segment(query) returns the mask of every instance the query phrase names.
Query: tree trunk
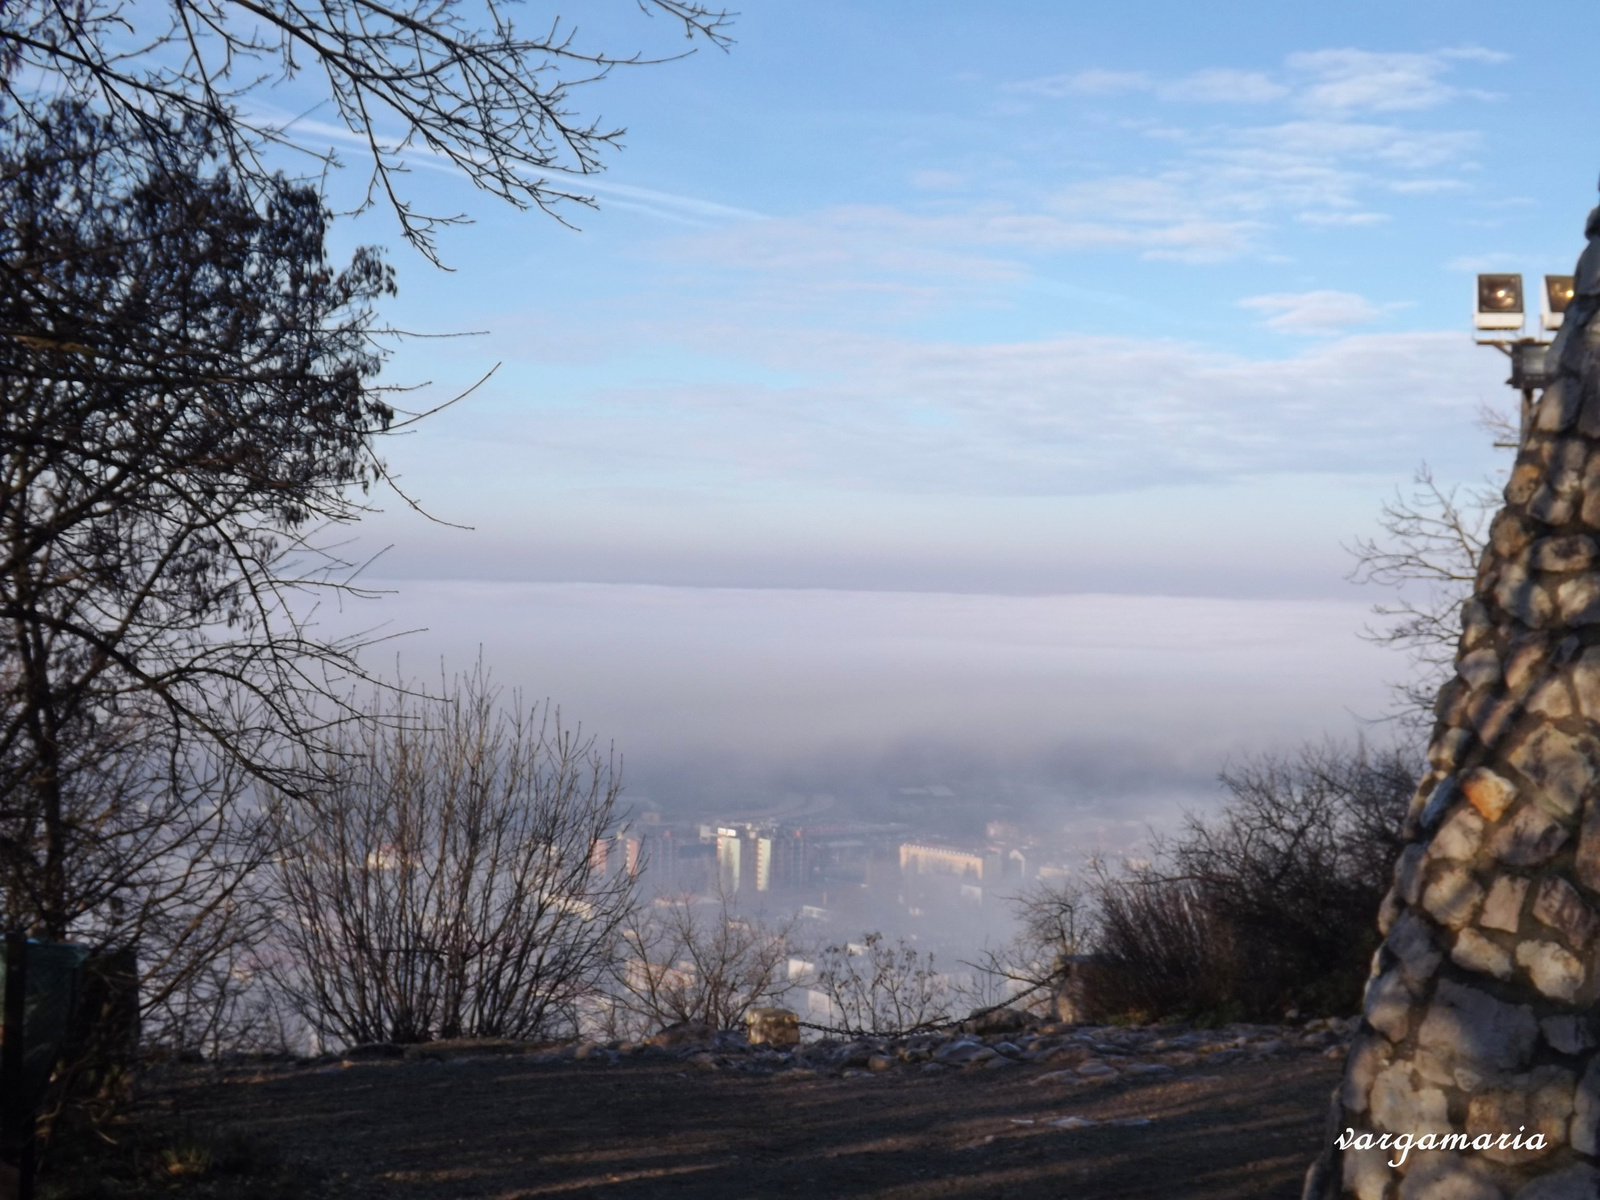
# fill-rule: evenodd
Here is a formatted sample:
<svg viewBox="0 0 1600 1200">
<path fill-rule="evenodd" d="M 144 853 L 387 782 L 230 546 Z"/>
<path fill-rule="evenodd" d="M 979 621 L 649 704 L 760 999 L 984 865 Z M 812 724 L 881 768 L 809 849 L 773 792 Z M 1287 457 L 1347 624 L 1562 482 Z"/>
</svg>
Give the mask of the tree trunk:
<svg viewBox="0 0 1600 1200">
<path fill-rule="evenodd" d="M 1386 940 L 1374 958 L 1361 1025 L 1330 1111 L 1329 1147 L 1307 1177 L 1305 1198 L 1355 1197 L 1361 1200 L 1553 1200 L 1600 1195 L 1600 943 L 1600 495 L 1600 372 L 1590 325 L 1581 375 L 1566 374 L 1545 392 L 1526 431 L 1463 621 L 1455 678 L 1440 690 L 1428 767 L 1406 819 L 1406 842 L 1378 922 Z"/>
</svg>

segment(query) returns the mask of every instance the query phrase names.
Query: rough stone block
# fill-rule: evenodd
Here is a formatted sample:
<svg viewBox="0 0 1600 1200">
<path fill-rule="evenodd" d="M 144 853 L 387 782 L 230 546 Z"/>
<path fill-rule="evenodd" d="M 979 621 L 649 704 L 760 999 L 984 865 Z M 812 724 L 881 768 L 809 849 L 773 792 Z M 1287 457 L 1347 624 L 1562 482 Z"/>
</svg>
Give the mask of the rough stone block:
<svg viewBox="0 0 1600 1200">
<path fill-rule="evenodd" d="M 1570 817 L 1576 814 L 1584 798 L 1595 782 L 1600 745 L 1588 736 L 1572 736 L 1553 726 L 1545 725 L 1537 728 L 1521 740 L 1508 757 L 1510 763 L 1540 789 L 1549 809 L 1558 816 Z"/>
<path fill-rule="evenodd" d="M 1373 1148 L 1363 1149 L 1352 1148 L 1341 1153 L 1341 1166 L 1343 1193 L 1359 1200 L 1388 1200 L 1395 1171 L 1386 1164 L 1393 1153 Z"/>
<path fill-rule="evenodd" d="M 1504 660 L 1504 680 L 1513 695 L 1522 695 L 1544 669 L 1549 656 L 1545 638 L 1541 635 L 1531 635 L 1514 644 L 1509 650 Z"/>
<path fill-rule="evenodd" d="M 1580 712 L 1591 720 L 1600 720 L 1600 647 L 1586 649 L 1578 658 L 1571 671 L 1573 693 Z"/>
<path fill-rule="evenodd" d="M 1548 482 L 1537 489 L 1526 505 L 1526 512 L 1534 519 L 1553 526 L 1564 525 L 1572 519 L 1578 498 L 1575 494 L 1562 491 Z"/>
<path fill-rule="evenodd" d="M 1490 840 L 1490 851 L 1501 862 L 1511 866 L 1532 867 L 1547 861 L 1567 841 L 1568 833 L 1562 825 L 1542 809 L 1532 805 L 1525 805 L 1516 814 L 1503 824 Z"/>
<path fill-rule="evenodd" d="M 1600 1055 L 1590 1061 L 1575 1090 L 1573 1115 L 1570 1126 L 1570 1142 L 1573 1148 L 1579 1152 L 1591 1156 L 1600 1155 Z"/>
<path fill-rule="evenodd" d="M 1431 978 L 1442 960 L 1443 954 L 1435 941 L 1428 923 L 1414 912 L 1405 911 L 1394 923 L 1387 937 L 1387 945 L 1394 954 L 1408 984 L 1417 991 Z"/>
<path fill-rule="evenodd" d="M 1532 426 L 1541 433 L 1557 433 L 1570 429 L 1578 417 L 1581 402 L 1582 388 L 1575 386 L 1564 386 L 1565 381 L 1557 381 L 1543 391 L 1532 415 Z"/>
<path fill-rule="evenodd" d="M 1540 1023 L 1541 1032 L 1546 1042 L 1559 1053 L 1570 1055 L 1578 1055 L 1596 1045 L 1594 1030 L 1588 1017 L 1577 1014 L 1559 1014 L 1544 1018 Z"/>
<path fill-rule="evenodd" d="M 1507 504 L 1520 507 L 1528 503 L 1540 486 L 1544 472 L 1539 464 L 1530 462 L 1519 462 L 1513 469 L 1503 493 Z"/>
<path fill-rule="evenodd" d="M 795 1012 L 779 1007 L 763 1007 L 750 1009 L 746 1015 L 749 1044 L 765 1044 L 779 1046 L 793 1046 L 799 1044 L 799 1017 Z"/>
<path fill-rule="evenodd" d="M 1512 559 L 1531 544 L 1535 536 L 1533 528 L 1526 520 L 1513 511 L 1503 510 L 1493 520 L 1490 530 L 1490 543 L 1497 555 L 1506 560 Z M 1464 609 L 1464 629 L 1472 629 L 1473 615 L 1469 607 Z M 1536 482 L 1527 488 L 1527 496 L 1531 497 Z M 1483 611 L 1483 622 L 1490 625 L 1487 611 Z M 1468 605 L 1482 603 L 1474 598 Z"/>
<path fill-rule="evenodd" d="M 1423 892 L 1422 907 L 1442 924 L 1452 929 L 1460 929 L 1472 920 L 1484 896 L 1484 890 L 1466 869 L 1458 866 L 1450 866 L 1438 873 Z"/>
<path fill-rule="evenodd" d="M 1586 974 L 1583 962 L 1576 956 L 1555 942 L 1530 940 L 1518 945 L 1516 955 L 1517 964 L 1527 971 L 1535 987 L 1546 996 L 1564 1003 L 1576 1003 L 1583 992 Z"/>
<path fill-rule="evenodd" d="M 1452 961 L 1465 969 L 1491 975 L 1500 980 L 1509 979 L 1514 969 L 1510 952 L 1475 930 L 1468 928 L 1461 931 L 1458 935 L 1451 953 Z"/>
<path fill-rule="evenodd" d="M 1578 844 L 1575 857 L 1574 873 L 1581 884 L 1593 891 L 1600 891 L 1600 796 L 1591 796 L 1585 803 Z"/>
<path fill-rule="evenodd" d="M 1457 665 L 1458 674 L 1472 690 L 1476 691 L 1495 686 L 1502 681 L 1502 671 L 1499 655 L 1492 649 L 1483 649 L 1470 652 L 1462 657 Z"/>
<path fill-rule="evenodd" d="M 1515 1134 L 1524 1129 L 1530 1134 L 1527 1098 L 1519 1092 L 1502 1089 L 1496 1089 L 1473 1096 L 1469 1103 L 1465 1125 L 1465 1130 L 1469 1137 L 1490 1136 L 1497 1142 L 1501 1134 Z M 1544 1152 L 1495 1145 L 1478 1152 L 1490 1160 L 1503 1163 L 1524 1162 L 1537 1158 Z"/>
<path fill-rule="evenodd" d="M 1431 829 L 1436 826 L 1450 808 L 1461 796 L 1454 776 L 1444 776 L 1426 795 L 1426 801 L 1422 808 L 1417 821 L 1423 829 Z M 1419 788 L 1419 796 L 1425 793 Z"/>
<path fill-rule="evenodd" d="M 1432 710 L 1437 720 L 1443 721 L 1448 725 L 1460 725 L 1464 723 L 1464 702 L 1470 691 L 1464 680 L 1457 676 L 1446 681 L 1435 696 Z"/>
<path fill-rule="evenodd" d="M 1536 686 L 1526 700 L 1524 707 L 1530 713 L 1552 720 L 1560 720 L 1572 715 L 1573 706 L 1565 683 L 1558 678 L 1547 678 Z"/>
<path fill-rule="evenodd" d="M 1340 1102 L 1348 1113 L 1359 1114 L 1367 1111 L 1370 1091 L 1378 1072 L 1390 1064 L 1392 1052 L 1387 1042 L 1364 1032 L 1354 1039 L 1346 1063 L 1345 1074 L 1338 1094 Z"/>
<path fill-rule="evenodd" d="M 1591 575 L 1584 575 L 1562 581 L 1555 589 L 1555 603 L 1560 620 L 1570 626 L 1580 626 L 1600 622 L 1600 580 Z"/>
<path fill-rule="evenodd" d="M 1587 1163 L 1578 1163 L 1532 1181 L 1517 1190 L 1512 1200 L 1591 1200 L 1600 1195 L 1600 1170 Z"/>
<path fill-rule="evenodd" d="M 1514 933 L 1519 929 L 1522 906 L 1530 885 L 1528 880 L 1511 876 L 1503 875 L 1494 880 L 1479 917 L 1479 924 L 1484 927 Z"/>
<path fill-rule="evenodd" d="M 1364 1003 L 1364 1014 L 1368 1023 L 1392 1042 L 1398 1042 L 1404 1039 L 1411 1027 L 1411 1012 L 1414 1002 L 1412 994 L 1403 979 L 1399 970 L 1393 970 L 1369 982 Z"/>
<path fill-rule="evenodd" d="M 1544 1146 L 1539 1149 L 1496 1147 L 1480 1152 L 1484 1157 L 1501 1162 L 1528 1162 L 1544 1156 L 1566 1143 L 1573 1109 L 1574 1079 L 1570 1072 L 1547 1067 L 1515 1080 L 1514 1086 L 1486 1091 L 1470 1098 L 1465 1130 L 1473 1138 L 1487 1133 L 1498 1140 L 1499 1134 L 1523 1131 L 1524 1143 L 1536 1133 L 1543 1135 Z"/>
<path fill-rule="evenodd" d="M 1414 906 L 1420 903 L 1421 892 L 1425 879 L 1423 868 L 1428 848 L 1414 842 L 1402 852 L 1396 864 L 1395 873 L 1395 888 L 1399 897 L 1405 904 Z"/>
<path fill-rule="evenodd" d="M 1468 706 L 1468 718 L 1480 741 L 1485 747 L 1493 747 L 1509 729 L 1521 711 L 1521 705 L 1517 698 L 1492 692 L 1486 692 L 1477 695 Z"/>
<path fill-rule="evenodd" d="M 1470 1160 L 1450 1152 L 1424 1152 L 1411 1154 L 1411 1165 L 1399 1189 L 1400 1200 L 1504 1200 L 1504 1193 L 1485 1172 Z"/>
<path fill-rule="evenodd" d="M 1442 979 L 1417 1034 L 1419 1045 L 1440 1054 L 1449 1061 L 1479 1066 L 1491 1071 L 1516 1071 L 1526 1067 L 1539 1033 L 1537 1024 L 1530 1006 L 1507 1004 L 1475 988 Z"/>
<path fill-rule="evenodd" d="M 1387 937 L 1402 912 L 1402 905 L 1397 886 L 1392 885 L 1385 894 L 1380 903 L 1377 916 L 1377 925 L 1381 935 Z"/>
<path fill-rule="evenodd" d="M 1550 592 L 1525 570 L 1508 567 L 1502 574 L 1494 589 L 1494 599 L 1510 617 L 1531 628 L 1541 628 L 1549 624 L 1554 611 L 1554 602 Z"/>
<path fill-rule="evenodd" d="M 1488 609 L 1480 599 L 1473 597 L 1465 602 L 1462 609 L 1463 647 L 1467 649 L 1476 649 L 1492 637 L 1493 623 Z"/>
<path fill-rule="evenodd" d="M 1412 1052 L 1409 1059 L 1421 1080 L 1445 1087 L 1456 1087 L 1455 1073 L 1450 1064 L 1431 1051 L 1418 1049 Z"/>
<path fill-rule="evenodd" d="M 1561 573 L 1588 569 L 1600 559 L 1600 549 L 1593 538 L 1582 535 L 1570 535 L 1543 538 L 1533 543 L 1530 556 L 1530 564 L 1537 570 Z"/>
<path fill-rule="evenodd" d="M 1461 778 L 1459 786 L 1471 805 L 1484 820 L 1497 822 L 1516 797 L 1516 787 L 1511 781 L 1483 766 L 1467 771 Z M 1464 855 L 1440 855 L 1444 857 L 1468 858 L 1475 854 L 1480 843 L 1483 825 L 1481 819 L 1472 834 L 1472 848 Z M 1460 819 L 1472 814 L 1463 812 L 1446 824 L 1435 837 L 1434 846 L 1449 827 Z M 1435 848 L 1434 853 L 1441 853 Z"/>
<path fill-rule="evenodd" d="M 1593 936 L 1597 923 L 1596 915 L 1582 899 L 1574 887 L 1559 877 L 1549 877 L 1541 881 L 1536 892 L 1532 913 L 1540 922 L 1557 931 L 1572 948 L 1581 951 Z"/>
<path fill-rule="evenodd" d="M 1574 1109 L 1576 1074 L 1560 1066 L 1548 1065 L 1536 1068 L 1520 1090 L 1527 1097 L 1530 1131 L 1542 1133 L 1551 1148 L 1564 1145 L 1568 1140 L 1570 1119 Z"/>
<path fill-rule="evenodd" d="M 1441 1134 L 1451 1132 L 1446 1097 L 1442 1089 L 1417 1082 L 1410 1065 L 1402 1062 L 1393 1064 L 1377 1073 L 1370 1096 L 1371 1119 L 1377 1127 L 1396 1133 L 1411 1133 L 1418 1136 L 1427 1133 Z"/>
<path fill-rule="evenodd" d="M 1428 760 L 1437 770 L 1448 771 L 1453 770 L 1473 741 L 1475 736 L 1472 731 L 1464 728 L 1450 728 L 1442 732 L 1431 744 L 1428 753 Z"/>
</svg>

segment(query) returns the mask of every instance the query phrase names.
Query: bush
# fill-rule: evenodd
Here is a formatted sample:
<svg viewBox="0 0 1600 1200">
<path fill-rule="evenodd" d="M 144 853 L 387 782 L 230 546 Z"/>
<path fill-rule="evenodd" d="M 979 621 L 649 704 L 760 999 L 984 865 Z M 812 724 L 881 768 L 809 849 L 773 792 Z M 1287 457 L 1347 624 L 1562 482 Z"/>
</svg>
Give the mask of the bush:
<svg viewBox="0 0 1600 1200">
<path fill-rule="evenodd" d="M 905 1034 L 950 1021 L 963 993 L 937 972 L 933 952 L 922 953 L 903 938 L 891 946 L 879 931 L 865 934 L 861 943 L 825 946 L 818 954 L 814 987 L 829 999 L 833 1023 L 852 1036 Z"/>
<path fill-rule="evenodd" d="M 1159 847 L 1156 864 L 1115 877 L 1102 870 L 1093 888 L 1099 911 L 1095 948 L 1095 985 L 1099 1007 L 1157 1015 L 1211 1015 L 1229 1019 L 1279 1019 L 1289 1010 L 1342 1013 L 1356 1010 L 1372 953 L 1377 945 L 1376 915 L 1401 846 L 1399 829 L 1417 774 L 1410 756 L 1395 749 L 1376 754 L 1329 745 L 1307 747 L 1288 758 L 1267 756 L 1221 773 L 1230 800 L 1212 821 L 1191 814 L 1178 841 Z"/>
<path fill-rule="evenodd" d="M 318 765 L 328 783 L 305 798 L 283 798 L 274 811 L 282 957 L 278 981 L 294 1007 L 318 1033 L 349 1043 L 464 1037 L 530 1038 L 572 1031 L 578 1004 L 595 990 L 609 965 L 617 933 L 634 908 L 635 881 L 626 871 L 607 876 L 593 848 L 612 827 L 619 783 L 609 762 L 557 718 L 497 706 L 498 695 L 480 668 L 436 701 L 396 694 L 387 708 L 374 703 L 359 726 L 339 726 Z"/>
</svg>

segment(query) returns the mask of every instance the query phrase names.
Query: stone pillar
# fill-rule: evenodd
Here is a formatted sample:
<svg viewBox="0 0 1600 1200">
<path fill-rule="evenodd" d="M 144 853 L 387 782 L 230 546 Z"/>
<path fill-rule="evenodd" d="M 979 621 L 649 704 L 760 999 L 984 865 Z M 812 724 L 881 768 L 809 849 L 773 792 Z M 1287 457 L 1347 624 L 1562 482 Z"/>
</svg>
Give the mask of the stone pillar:
<svg viewBox="0 0 1600 1200">
<path fill-rule="evenodd" d="M 1600 1197 L 1600 914 L 1600 378 L 1591 349 L 1581 377 L 1565 376 L 1546 391 L 1535 408 L 1485 552 L 1472 599 L 1464 606 L 1456 677 L 1439 692 L 1428 766 L 1407 817 L 1407 840 L 1378 921 L 1386 940 L 1374 957 L 1361 1026 L 1330 1110 L 1329 1150 L 1307 1176 L 1306 1200 L 1560 1200 Z"/>
</svg>

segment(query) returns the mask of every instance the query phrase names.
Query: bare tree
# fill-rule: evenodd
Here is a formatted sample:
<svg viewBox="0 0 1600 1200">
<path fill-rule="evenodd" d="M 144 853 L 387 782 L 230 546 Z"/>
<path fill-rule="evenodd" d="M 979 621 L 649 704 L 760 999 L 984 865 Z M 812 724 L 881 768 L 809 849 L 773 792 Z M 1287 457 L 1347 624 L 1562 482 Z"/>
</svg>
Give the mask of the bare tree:
<svg viewBox="0 0 1600 1200">
<path fill-rule="evenodd" d="M 1421 740 L 1430 733 L 1434 719 L 1432 707 L 1439 688 L 1452 675 L 1463 605 L 1470 597 L 1478 574 L 1490 522 L 1501 503 L 1501 485 L 1488 479 L 1475 486 L 1442 485 L 1425 463 L 1416 471 L 1410 492 L 1400 490 L 1381 507 L 1378 522 L 1382 536 L 1357 538 L 1346 550 L 1356 560 L 1348 578 L 1394 591 L 1395 601 L 1373 606 L 1382 624 L 1364 631 L 1368 640 L 1396 647 L 1407 654 L 1412 671 L 1405 680 L 1391 686 L 1395 703 L 1391 714 L 1408 736 Z M 1476 422 L 1498 448 L 1517 448 L 1520 432 L 1507 413 L 1486 403 L 1480 406 Z"/>
<path fill-rule="evenodd" d="M 1418 470 L 1410 493 L 1400 492 L 1382 506 L 1378 521 L 1384 538 L 1358 538 L 1348 550 L 1357 560 L 1349 578 L 1395 590 L 1396 600 L 1375 605 L 1373 611 L 1387 623 L 1366 633 L 1368 639 L 1405 650 L 1412 669 L 1404 681 L 1393 685 L 1395 713 L 1408 732 L 1424 736 L 1433 723 L 1432 704 L 1440 686 L 1453 672 L 1462 605 L 1472 594 L 1490 521 L 1499 504 L 1498 490 L 1486 485 L 1475 488 L 1440 485 L 1425 465 Z"/>
<path fill-rule="evenodd" d="M 313 768 L 324 783 L 274 806 L 280 957 L 274 974 L 296 1010 L 320 1033 L 348 1042 L 413 1042 L 463 1036 L 529 1038 L 571 1030 L 577 1004 L 597 987 L 613 956 L 613 942 L 634 909 L 636 883 L 625 871 L 608 876 L 594 848 L 612 831 L 620 782 L 613 763 L 547 709 L 499 708 L 500 693 L 480 667 L 432 699 L 392 692 L 376 694 L 363 719 L 333 731 Z"/>
<path fill-rule="evenodd" d="M 342 270 L 329 261 L 324 242 L 329 216 L 315 192 L 273 179 L 258 204 L 221 168 L 200 131 L 177 143 L 182 161 L 131 173 L 124 139 L 104 118 L 61 104 L 0 134 L 0 478 L 0 917 L 37 935 L 139 950 L 147 1012 L 177 1001 L 212 962 L 251 942 L 261 918 L 241 887 L 261 858 L 257 816 L 243 800 L 252 781 L 299 786 L 281 747 L 303 735 L 333 681 L 353 668 L 353 645 L 316 638 L 304 622 L 306 588 L 340 587 L 337 560 L 315 555 L 309 530 L 359 513 L 359 491 L 383 476 L 373 445 L 395 414 L 370 383 L 383 358 L 371 337 L 371 301 L 393 289 L 381 258 L 364 249 Z"/>
<path fill-rule="evenodd" d="M 903 938 L 891 945 L 880 932 L 868 932 L 859 943 L 826 945 L 817 956 L 814 987 L 829 999 L 832 1016 L 839 1028 L 855 1036 L 896 1035 L 923 1030 L 949 1021 L 964 994 L 936 969 L 934 953 L 921 951 Z"/>
<path fill-rule="evenodd" d="M 333 154 L 290 119 L 265 118 L 246 98 L 264 84 L 312 74 L 369 164 L 368 203 L 380 198 L 393 208 L 407 240 L 436 262 L 435 230 L 464 218 L 418 211 L 404 196 L 401 183 L 410 162 L 425 157 L 447 164 L 482 189 L 518 207 L 556 212 L 562 202 L 594 203 L 573 180 L 602 169 L 602 153 L 619 146 L 624 130 L 578 114 L 572 107 L 573 89 L 596 82 L 617 68 L 661 60 L 584 48 L 558 17 L 528 36 L 494 0 L 170 0 L 138 4 L 119 0 L 13 0 L 0 6 L 0 95 L 22 114 L 36 113 L 40 95 L 65 95 L 95 102 L 157 154 L 183 156 L 183 139 L 196 124 L 213 131 L 248 182 L 271 186 L 262 151 L 284 143 L 333 162 Z M 693 0 L 637 0 L 642 12 L 661 15 L 688 38 L 726 48 L 731 14 Z"/>
<path fill-rule="evenodd" d="M 773 924 L 736 913 L 730 896 L 720 889 L 711 903 L 699 903 L 694 896 L 661 897 L 653 906 L 639 909 L 627 923 L 619 947 L 612 992 L 619 1031 L 640 1035 L 677 1023 L 702 1024 L 718 1030 L 738 1027 L 749 1009 L 781 1001 L 791 988 L 785 969 L 793 920 Z"/>
</svg>

